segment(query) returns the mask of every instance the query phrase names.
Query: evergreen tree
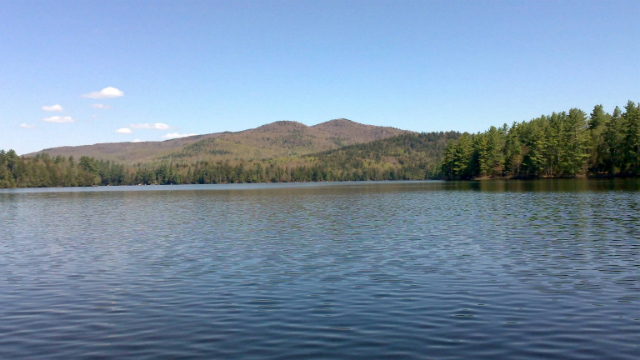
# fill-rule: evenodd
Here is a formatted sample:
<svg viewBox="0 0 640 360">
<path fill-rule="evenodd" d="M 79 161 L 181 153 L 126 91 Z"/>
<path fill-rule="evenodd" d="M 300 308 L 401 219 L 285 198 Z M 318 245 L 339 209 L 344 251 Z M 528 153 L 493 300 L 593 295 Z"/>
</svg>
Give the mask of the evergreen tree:
<svg viewBox="0 0 640 360">
<path fill-rule="evenodd" d="M 629 101 L 625 107 L 625 112 L 622 114 L 624 131 L 623 135 L 624 159 L 624 164 L 622 168 L 622 171 L 627 174 L 636 174 L 640 168 L 640 116 L 639 111 L 634 102 Z"/>
</svg>

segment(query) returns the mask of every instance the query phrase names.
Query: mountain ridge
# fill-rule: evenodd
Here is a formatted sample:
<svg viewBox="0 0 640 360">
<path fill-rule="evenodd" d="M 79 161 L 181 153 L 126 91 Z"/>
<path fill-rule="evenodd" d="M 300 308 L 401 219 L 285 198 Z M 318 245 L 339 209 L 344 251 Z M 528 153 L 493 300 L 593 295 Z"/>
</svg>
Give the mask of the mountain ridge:
<svg viewBox="0 0 640 360">
<path fill-rule="evenodd" d="M 338 118 L 310 126 L 294 121 L 277 121 L 257 127 L 236 132 L 229 131 L 198 135 L 161 141 L 100 143 L 90 145 L 72 146 L 65 146 L 45 149 L 24 155 L 29 158 L 42 153 L 47 153 L 51 156 L 76 157 L 85 156 L 124 163 L 146 163 L 171 158 L 187 161 L 204 160 L 242 160 L 275 158 L 282 156 L 296 156 L 335 149 L 343 146 L 373 141 L 412 132 L 395 128 L 363 124 L 342 118 Z"/>
</svg>

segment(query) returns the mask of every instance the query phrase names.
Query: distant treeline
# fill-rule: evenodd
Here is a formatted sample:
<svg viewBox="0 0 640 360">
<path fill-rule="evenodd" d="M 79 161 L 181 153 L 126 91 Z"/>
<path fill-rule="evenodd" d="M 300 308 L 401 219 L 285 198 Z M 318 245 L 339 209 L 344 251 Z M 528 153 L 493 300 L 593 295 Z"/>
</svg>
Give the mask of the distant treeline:
<svg viewBox="0 0 640 360">
<path fill-rule="evenodd" d="M 47 153 L 40 154 L 32 158 L 20 157 L 11 149 L 7 152 L 0 150 L 0 188 L 27 187 L 68 187 L 119 184 L 123 184 L 132 179 L 125 166 L 106 161 L 100 161 L 84 156 L 77 161 L 72 157 L 66 158 L 59 156 L 52 158 Z"/>
<path fill-rule="evenodd" d="M 139 164 L 135 166 L 126 166 L 108 161 L 103 161 L 88 157 L 81 157 L 78 162 L 72 157 L 66 158 L 58 156 L 54 158 L 44 153 L 29 158 L 17 156 L 14 151 L 0 151 L 0 187 L 42 187 L 155 184 L 206 184 L 229 183 L 284 182 L 399 180 L 421 180 L 441 177 L 440 165 L 443 152 L 448 140 L 455 139 L 461 134 L 454 132 L 441 133 L 407 134 L 363 144 L 352 145 L 335 150 L 293 159 L 289 158 L 233 163 L 229 161 L 219 161 L 215 162 L 201 161 L 191 164 L 175 161 L 180 159 L 168 159 L 156 164 Z"/>
<path fill-rule="evenodd" d="M 640 176 L 640 104 L 629 101 L 622 112 L 617 106 L 612 114 L 606 113 L 601 105 L 596 105 L 590 115 L 577 108 L 564 112 L 539 117 L 527 122 L 515 123 L 509 128 L 506 124 L 500 128 L 492 127 L 484 133 L 472 134 L 465 133 L 456 140 L 449 141 L 444 152 L 442 171 L 446 179 L 469 179 L 487 177 L 505 177 L 526 178 L 549 177 L 573 177 L 578 175 L 601 176 Z"/>
<path fill-rule="evenodd" d="M 602 176 L 640 176 L 640 104 L 629 101 L 622 112 L 617 106 L 611 115 L 606 113 L 601 105 L 595 106 L 590 115 L 577 108 L 528 121 L 498 128 L 492 127 L 484 133 L 473 134 L 452 132 L 440 132 L 417 134 L 406 134 L 362 144 L 351 145 L 334 150 L 306 156 L 249 161 L 199 161 L 189 164 L 180 157 L 164 158 L 161 162 L 131 165 L 124 165 L 83 156 L 79 159 L 49 156 L 46 152 L 33 157 L 20 157 L 13 151 L 0 151 L 0 188 L 157 184 L 205 184 L 230 183 L 395 180 L 450 179 L 471 179 L 485 177 L 571 177 L 579 175 Z M 197 150 L 187 147 L 185 153 Z"/>
</svg>

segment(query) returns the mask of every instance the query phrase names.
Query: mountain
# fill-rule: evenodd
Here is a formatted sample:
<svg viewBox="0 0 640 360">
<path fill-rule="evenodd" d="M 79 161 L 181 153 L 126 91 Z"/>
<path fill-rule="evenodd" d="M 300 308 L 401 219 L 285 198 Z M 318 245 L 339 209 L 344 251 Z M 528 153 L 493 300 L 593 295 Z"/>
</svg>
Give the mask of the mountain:
<svg viewBox="0 0 640 360">
<path fill-rule="evenodd" d="M 403 134 L 410 132 L 390 127 L 383 127 L 362 124 L 345 119 L 336 119 L 312 126 L 292 121 L 279 121 L 244 131 L 215 133 L 157 142 L 123 143 L 105 143 L 82 146 L 49 148 L 26 156 L 34 156 L 40 153 L 47 153 L 51 156 L 76 157 L 87 156 L 102 160 L 109 160 L 127 164 L 146 163 L 171 159 L 187 162 L 198 160 L 262 160 L 285 156 L 296 156 L 327 151 L 350 145 L 369 142 Z"/>
<path fill-rule="evenodd" d="M 221 142 L 220 137 L 197 138 L 178 152 L 174 152 L 149 162 L 129 164 L 106 161 L 84 156 L 74 159 L 60 156 L 52 157 L 46 152 L 30 157 L 18 157 L 13 150 L 6 152 L 0 150 L 0 188 L 15 187 L 35 187 L 154 184 L 201 184 L 224 183 L 335 181 L 396 180 L 415 180 L 439 178 L 443 174 L 440 170 L 446 144 L 450 144 L 461 136 L 458 132 L 417 133 L 403 132 L 401 134 L 364 143 L 358 143 L 320 152 L 294 156 L 285 156 L 257 159 L 240 159 L 232 161 L 224 161 L 223 156 L 235 156 L 215 147 Z M 360 140 L 365 137 L 384 137 L 388 130 L 344 122 L 328 123 L 328 129 L 309 127 L 296 123 L 284 123 L 280 122 L 252 130 L 250 138 L 267 140 L 276 134 L 275 139 L 285 142 L 284 149 L 302 147 L 298 142 L 313 137 L 318 144 L 323 139 L 310 134 L 338 134 L 330 132 L 342 127 L 352 128 L 352 138 L 338 137 L 339 142 Z M 207 161 L 180 161 L 186 158 L 196 159 L 200 157 Z M 164 150 L 177 145 L 173 141 Z M 337 136 L 328 136 L 335 140 Z"/>
</svg>

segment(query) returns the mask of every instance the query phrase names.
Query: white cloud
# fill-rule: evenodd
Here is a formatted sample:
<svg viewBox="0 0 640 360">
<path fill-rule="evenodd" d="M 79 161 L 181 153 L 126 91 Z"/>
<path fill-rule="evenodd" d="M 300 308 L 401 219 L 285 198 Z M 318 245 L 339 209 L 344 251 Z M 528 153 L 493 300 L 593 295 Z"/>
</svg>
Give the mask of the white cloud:
<svg viewBox="0 0 640 360">
<path fill-rule="evenodd" d="M 37 127 L 34 125 L 32 125 L 24 123 L 20 125 L 21 128 L 30 129 Z"/>
<path fill-rule="evenodd" d="M 51 106 L 42 106 L 42 110 L 50 112 L 62 112 L 63 110 L 63 108 L 58 104 Z"/>
<path fill-rule="evenodd" d="M 136 139 L 132 141 L 134 142 L 132 143 L 138 143 L 142 141 L 140 139 Z"/>
<path fill-rule="evenodd" d="M 98 103 L 96 104 L 91 105 L 92 108 L 99 109 L 110 109 L 111 107 L 112 106 L 108 105 Z"/>
<path fill-rule="evenodd" d="M 70 123 L 74 122 L 74 118 L 73 120 L 70 116 L 53 116 L 51 117 L 42 119 L 42 121 L 56 123 Z"/>
<path fill-rule="evenodd" d="M 152 124 L 148 123 L 145 123 L 141 124 L 131 124 L 130 127 L 136 129 L 147 129 L 166 130 L 170 129 L 172 128 L 168 125 L 163 123 L 158 123 Z"/>
<path fill-rule="evenodd" d="M 123 134 L 131 134 L 132 132 L 132 130 L 128 128 L 121 128 L 115 131 L 118 133 Z"/>
<path fill-rule="evenodd" d="M 120 90 L 116 88 L 112 87 L 108 87 L 98 91 L 97 91 L 82 95 L 83 97 L 88 98 L 98 99 L 103 98 L 113 98 L 120 97 L 124 96 L 124 93 Z"/>
<path fill-rule="evenodd" d="M 164 139 L 171 139 L 187 137 L 198 135 L 194 133 L 188 134 L 170 133 L 169 133 L 161 137 Z"/>
</svg>

